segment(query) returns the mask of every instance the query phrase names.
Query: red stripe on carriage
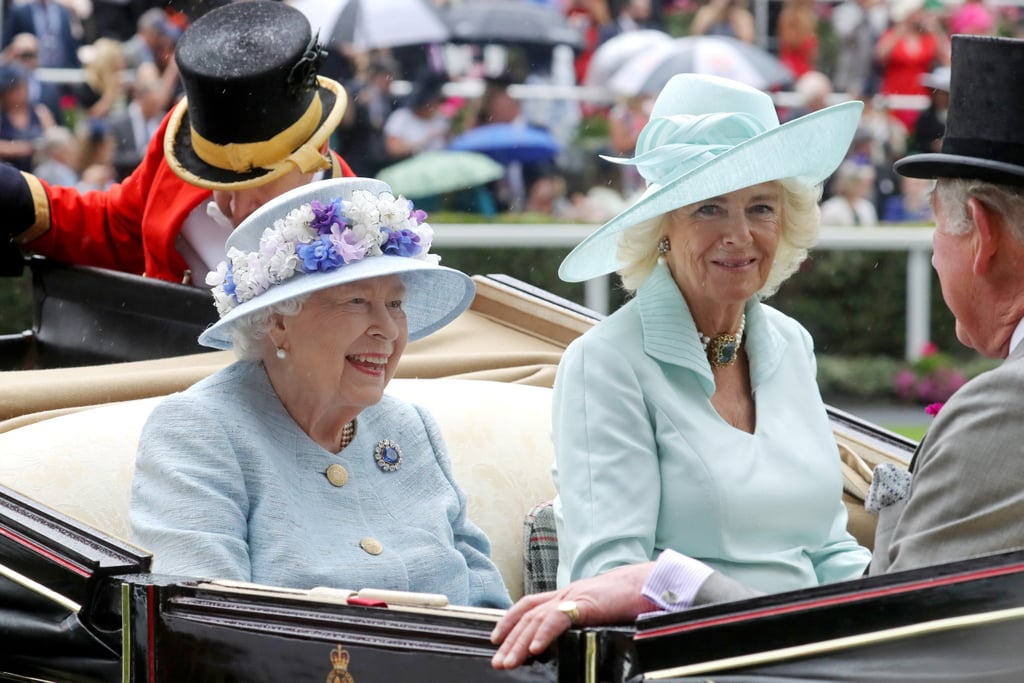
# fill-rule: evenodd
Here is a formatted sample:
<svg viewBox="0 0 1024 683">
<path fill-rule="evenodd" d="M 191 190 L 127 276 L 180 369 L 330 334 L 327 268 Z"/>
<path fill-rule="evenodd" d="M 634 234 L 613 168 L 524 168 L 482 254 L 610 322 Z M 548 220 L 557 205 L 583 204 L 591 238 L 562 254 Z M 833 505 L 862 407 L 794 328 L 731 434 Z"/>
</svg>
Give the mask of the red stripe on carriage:
<svg viewBox="0 0 1024 683">
<path fill-rule="evenodd" d="M 686 632 L 707 627 L 751 620 L 810 609 L 847 603 L 908 592 L 922 588 L 949 585 L 1021 572 L 1024 571 L 1024 562 L 1004 567 L 987 569 L 935 579 L 925 579 L 911 583 L 874 590 L 763 609 L 736 615 L 710 618 L 696 622 L 638 632 L 633 640 L 642 640 Z"/>
<path fill-rule="evenodd" d="M 60 556 L 41 545 L 7 528 L 0 528 L 0 535 L 6 536 L 21 545 L 57 564 L 76 573 L 84 578 L 88 578 L 92 576 L 92 572 L 84 567 L 65 558 Z"/>
</svg>

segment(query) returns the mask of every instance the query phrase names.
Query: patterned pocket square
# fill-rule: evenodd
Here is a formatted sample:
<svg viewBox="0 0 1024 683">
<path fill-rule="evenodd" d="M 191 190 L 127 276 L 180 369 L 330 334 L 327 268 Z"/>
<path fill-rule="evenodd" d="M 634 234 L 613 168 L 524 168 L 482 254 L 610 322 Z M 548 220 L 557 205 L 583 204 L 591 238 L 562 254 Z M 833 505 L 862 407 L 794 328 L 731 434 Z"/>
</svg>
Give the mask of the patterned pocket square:
<svg viewBox="0 0 1024 683">
<path fill-rule="evenodd" d="M 866 496 L 864 507 L 867 512 L 877 515 L 882 509 L 902 500 L 908 495 L 912 477 L 911 473 L 890 463 L 878 464 L 874 469 L 871 483 Z"/>
</svg>

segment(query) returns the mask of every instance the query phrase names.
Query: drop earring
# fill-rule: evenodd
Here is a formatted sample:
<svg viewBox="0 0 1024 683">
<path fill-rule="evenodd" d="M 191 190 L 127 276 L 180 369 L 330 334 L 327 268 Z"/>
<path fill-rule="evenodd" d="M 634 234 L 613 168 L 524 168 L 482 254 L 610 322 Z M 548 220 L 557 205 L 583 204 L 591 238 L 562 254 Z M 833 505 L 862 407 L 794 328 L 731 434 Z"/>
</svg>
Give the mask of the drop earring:
<svg viewBox="0 0 1024 683">
<path fill-rule="evenodd" d="M 275 354 L 278 359 L 283 360 L 287 357 L 287 353 L 284 348 L 278 347 Z"/>
<path fill-rule="evenodd" d="M 658 251 L 659 255 L 657 260 L 659 264 L 663 264 L 666 262 L 665 255 L 670 249 L 670 242 L 668 236 L 663 236 L 658 243 Z"/>
</svg>

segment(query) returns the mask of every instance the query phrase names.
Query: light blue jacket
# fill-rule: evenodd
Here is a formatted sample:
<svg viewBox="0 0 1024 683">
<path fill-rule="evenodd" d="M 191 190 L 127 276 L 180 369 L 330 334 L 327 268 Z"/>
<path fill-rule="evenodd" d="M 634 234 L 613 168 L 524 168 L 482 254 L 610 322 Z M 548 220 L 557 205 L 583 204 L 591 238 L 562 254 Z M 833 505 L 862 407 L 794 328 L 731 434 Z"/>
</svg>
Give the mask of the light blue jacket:
<svg viewBox="0 0 1024 683">
<path fill-rule="evenodd" d="M 298 588 L 325 586 L 353 589 L 368 587 L 446 594 L 451 603 L 503 607 L 511 603 L 498 570 L 489 558 L 489 541 L 467 517 L 465 496 L 453 479 L 447 451 L 435 420 L 424 410 L 389 397 L 359 414 L 355 440 L 339 454 L 329 453 L 309 438 L 288 415 L 259 363 L 238 362 L 157 405 L 145 425 L 140 440 L 130 504 L 132 539 L 154 554 L 154 571 L 198 577 L 231 579 Z M 386 438 L 400 446 L 402 466 L 395 472 L 383 472 L 373 457 L 378 443 Z M 339 489 L 324 475 L 332 463 L 344 466 L 349 480 Z M 381 554 L 370 554 L 360 543 L 372 538 L 382 546 Z"/>
<path fill-rule="evenodd" d="M 779 592 L 860 576 L 871 555 L 847 532 L 840 463 L 827 415 L 815 381 L 815 365 L 811 337 L 797 322 L 753 299 L 746 305 L 746 346 L 756 409 L 756 431 L 752 435 L 726 424 L 710 403 L 715 381 L 686 304 L 666 266 L 659 265 L 639 290 L 637 297 L 571 344 L 563 356 L 555 382 L 553 424 L 556 459 L 554 474 L 559 494 L 555 506 L 559 545 L 558 585 L 620 566 L 654 559 L 666 547 L 690 556 L 760 592 Z"/>
</svg>

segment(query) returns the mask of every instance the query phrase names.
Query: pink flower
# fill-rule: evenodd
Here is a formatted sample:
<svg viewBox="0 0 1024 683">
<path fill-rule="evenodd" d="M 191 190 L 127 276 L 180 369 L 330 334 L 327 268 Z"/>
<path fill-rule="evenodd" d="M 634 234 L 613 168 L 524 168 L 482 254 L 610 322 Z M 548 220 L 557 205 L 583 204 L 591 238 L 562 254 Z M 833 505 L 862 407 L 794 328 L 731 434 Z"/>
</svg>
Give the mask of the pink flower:
<svg viewBox="0 0 1024 683">
<path fill-rule="evenodd" d="M 933 417 L 937 416 L 944 404 L 945 403 L 937 402 L 936 403 L 932 403 L 925 407 L 925 412 L 929 415 Z"/>
<path fill-rule="evenodd" d="M 921 352 L 922 356 L 926 357 L 933 355 L 938 352 L 938 346 L 933 342 L 927 342 L 922 348 Z"/>
</svg>

